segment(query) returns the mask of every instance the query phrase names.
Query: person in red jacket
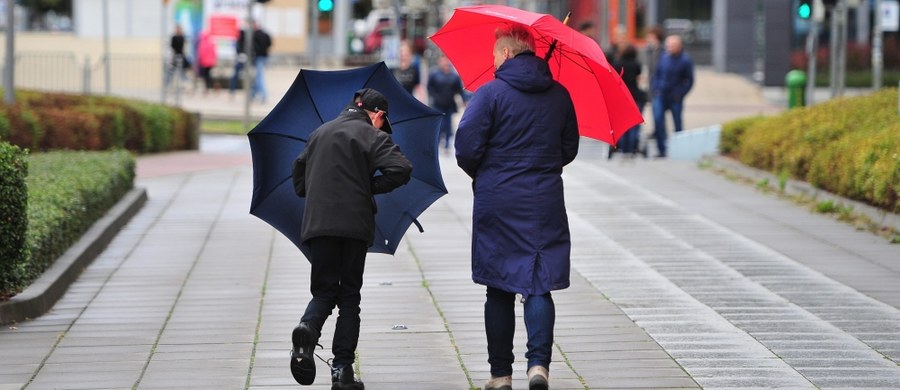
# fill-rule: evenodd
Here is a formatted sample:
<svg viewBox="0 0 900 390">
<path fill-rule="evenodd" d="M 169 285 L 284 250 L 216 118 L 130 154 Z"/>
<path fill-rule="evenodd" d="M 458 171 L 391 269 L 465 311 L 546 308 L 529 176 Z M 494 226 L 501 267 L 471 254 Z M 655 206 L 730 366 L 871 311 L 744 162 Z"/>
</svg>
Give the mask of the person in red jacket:
<svg viewBox="0 0 900 390">
<path fill-rule="evenodd" d="M 213 88 L 213 84 L 212 80 L 211 71 L 215 66 L 217 61 L 216 45 L 212 37 L 207 30 L 201 33 L 198 45 L 197 63 L 198 63 L 200 77 L 204 80 L 205 92 L 207 92 Z"/>
</svg>

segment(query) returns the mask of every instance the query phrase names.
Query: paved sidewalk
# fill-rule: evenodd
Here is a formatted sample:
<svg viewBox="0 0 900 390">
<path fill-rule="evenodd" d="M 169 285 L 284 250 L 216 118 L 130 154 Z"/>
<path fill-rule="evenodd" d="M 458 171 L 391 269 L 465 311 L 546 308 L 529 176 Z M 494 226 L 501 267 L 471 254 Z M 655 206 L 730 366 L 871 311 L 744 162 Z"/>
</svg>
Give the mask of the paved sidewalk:
<svg viewBox="0 0 900 390">
<path fill-rule="evenodd" d="M 558 312 L 551 382 L 554 389 L 761 388 L 900 388 L 900 247 L 687 163 L 649 160 L 606 161 L 605 146 L 583 139 L 581 154 L 564 174 L 573 245 L 572 288 L 554 293 Z M 47 315 L 0 330 L 0 354 L 8 359 L 0 368 L 0 389 L 297 389 L 288 370 L 289 335 L 308 299 L 308 263 L 288 240 L 248 212 L 253 182 L 246 137 L 204 137 L 200 151 L 140 157 L 138 185 L 147 189 L 149 201 Z M 481 387 L 488 376 L 482 318 L 484 288 L 471 283 L 469 261 L 471 184 L 449 155 L 439 158 L 449 193 L 421 216 L 425 234 L 411 229 L 396 256 L 369 255 L 362 302 L 363 327 L 359 348 L 359 373 L 369 389 L 468 389 Z M 776 110 L 763 100 L 714 97 L 718 90 L 699 85 L 691 126 L 703 126 L 716 109 L 722 118 L 759 110 Z M 524 388 L 524 326 L 519 319 L 515 389 Z M 318 363 L 320 374 L 311 389 L 330 389 L 325 363 Z M 323 357 L 328 358 L 333 317 L 325 327 Z M 704 77 L 716 83 L 739 82 L 728 75 Z"/>
</svg>

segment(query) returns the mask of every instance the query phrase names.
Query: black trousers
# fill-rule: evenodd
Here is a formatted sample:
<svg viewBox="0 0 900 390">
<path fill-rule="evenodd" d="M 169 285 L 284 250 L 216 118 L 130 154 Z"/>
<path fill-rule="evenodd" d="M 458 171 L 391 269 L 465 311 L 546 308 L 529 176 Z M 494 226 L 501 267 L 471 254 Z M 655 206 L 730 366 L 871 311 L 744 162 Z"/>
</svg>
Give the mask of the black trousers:
<svg viewBox="0 0 900 390">
<path fill-rule="evenodd" d="M 312 269 L 310 283 L 310 290 L 313 297 L 300 321 L 310 323 L 319 332 L 335 307 L 339 309 L 332 345 L 334 357 L 333 365 L 337 368 L 353 365 L 360 329 L 360 304 L 367 245 L 366 241 L 340 237 L 318 237 L 309 240 Z"/>
</svg>

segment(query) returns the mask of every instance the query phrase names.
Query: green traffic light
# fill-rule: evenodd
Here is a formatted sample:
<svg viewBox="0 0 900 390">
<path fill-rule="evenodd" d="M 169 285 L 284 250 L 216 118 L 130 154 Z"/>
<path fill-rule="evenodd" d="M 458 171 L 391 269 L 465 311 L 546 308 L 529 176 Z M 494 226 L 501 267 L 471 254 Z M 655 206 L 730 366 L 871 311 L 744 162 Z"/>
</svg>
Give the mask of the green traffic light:
<svg viewBox="0 0 900 390">
<path fill-rule="evenodd" d="M 798 16 L 802 19 L 806 19 L 810 18 L 811 14 L 811 6 L 808 4 L 801 4 L 798 9 Z"/>
<path fill-rule="evenodd" d="M 333 0 L 319 0 L 318 3 L 318 7 L 321 12 L 328 12 L 332 11 L 334 7 L 334 3 Z"/>
</svg>

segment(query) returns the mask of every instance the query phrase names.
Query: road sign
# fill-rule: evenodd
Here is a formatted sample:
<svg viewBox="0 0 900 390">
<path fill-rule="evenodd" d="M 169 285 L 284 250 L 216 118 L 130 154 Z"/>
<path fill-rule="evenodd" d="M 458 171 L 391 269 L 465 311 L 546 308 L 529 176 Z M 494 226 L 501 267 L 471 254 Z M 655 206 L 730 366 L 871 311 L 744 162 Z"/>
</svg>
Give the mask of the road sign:
<svg viewBox="0 0 900 390">
<path fill-rule="evenodd" d="M 895 32 L 900 30 L 900 2 L 887 0 L 882 0 L 881 5 L 882 32 Z"/>
</svg>

